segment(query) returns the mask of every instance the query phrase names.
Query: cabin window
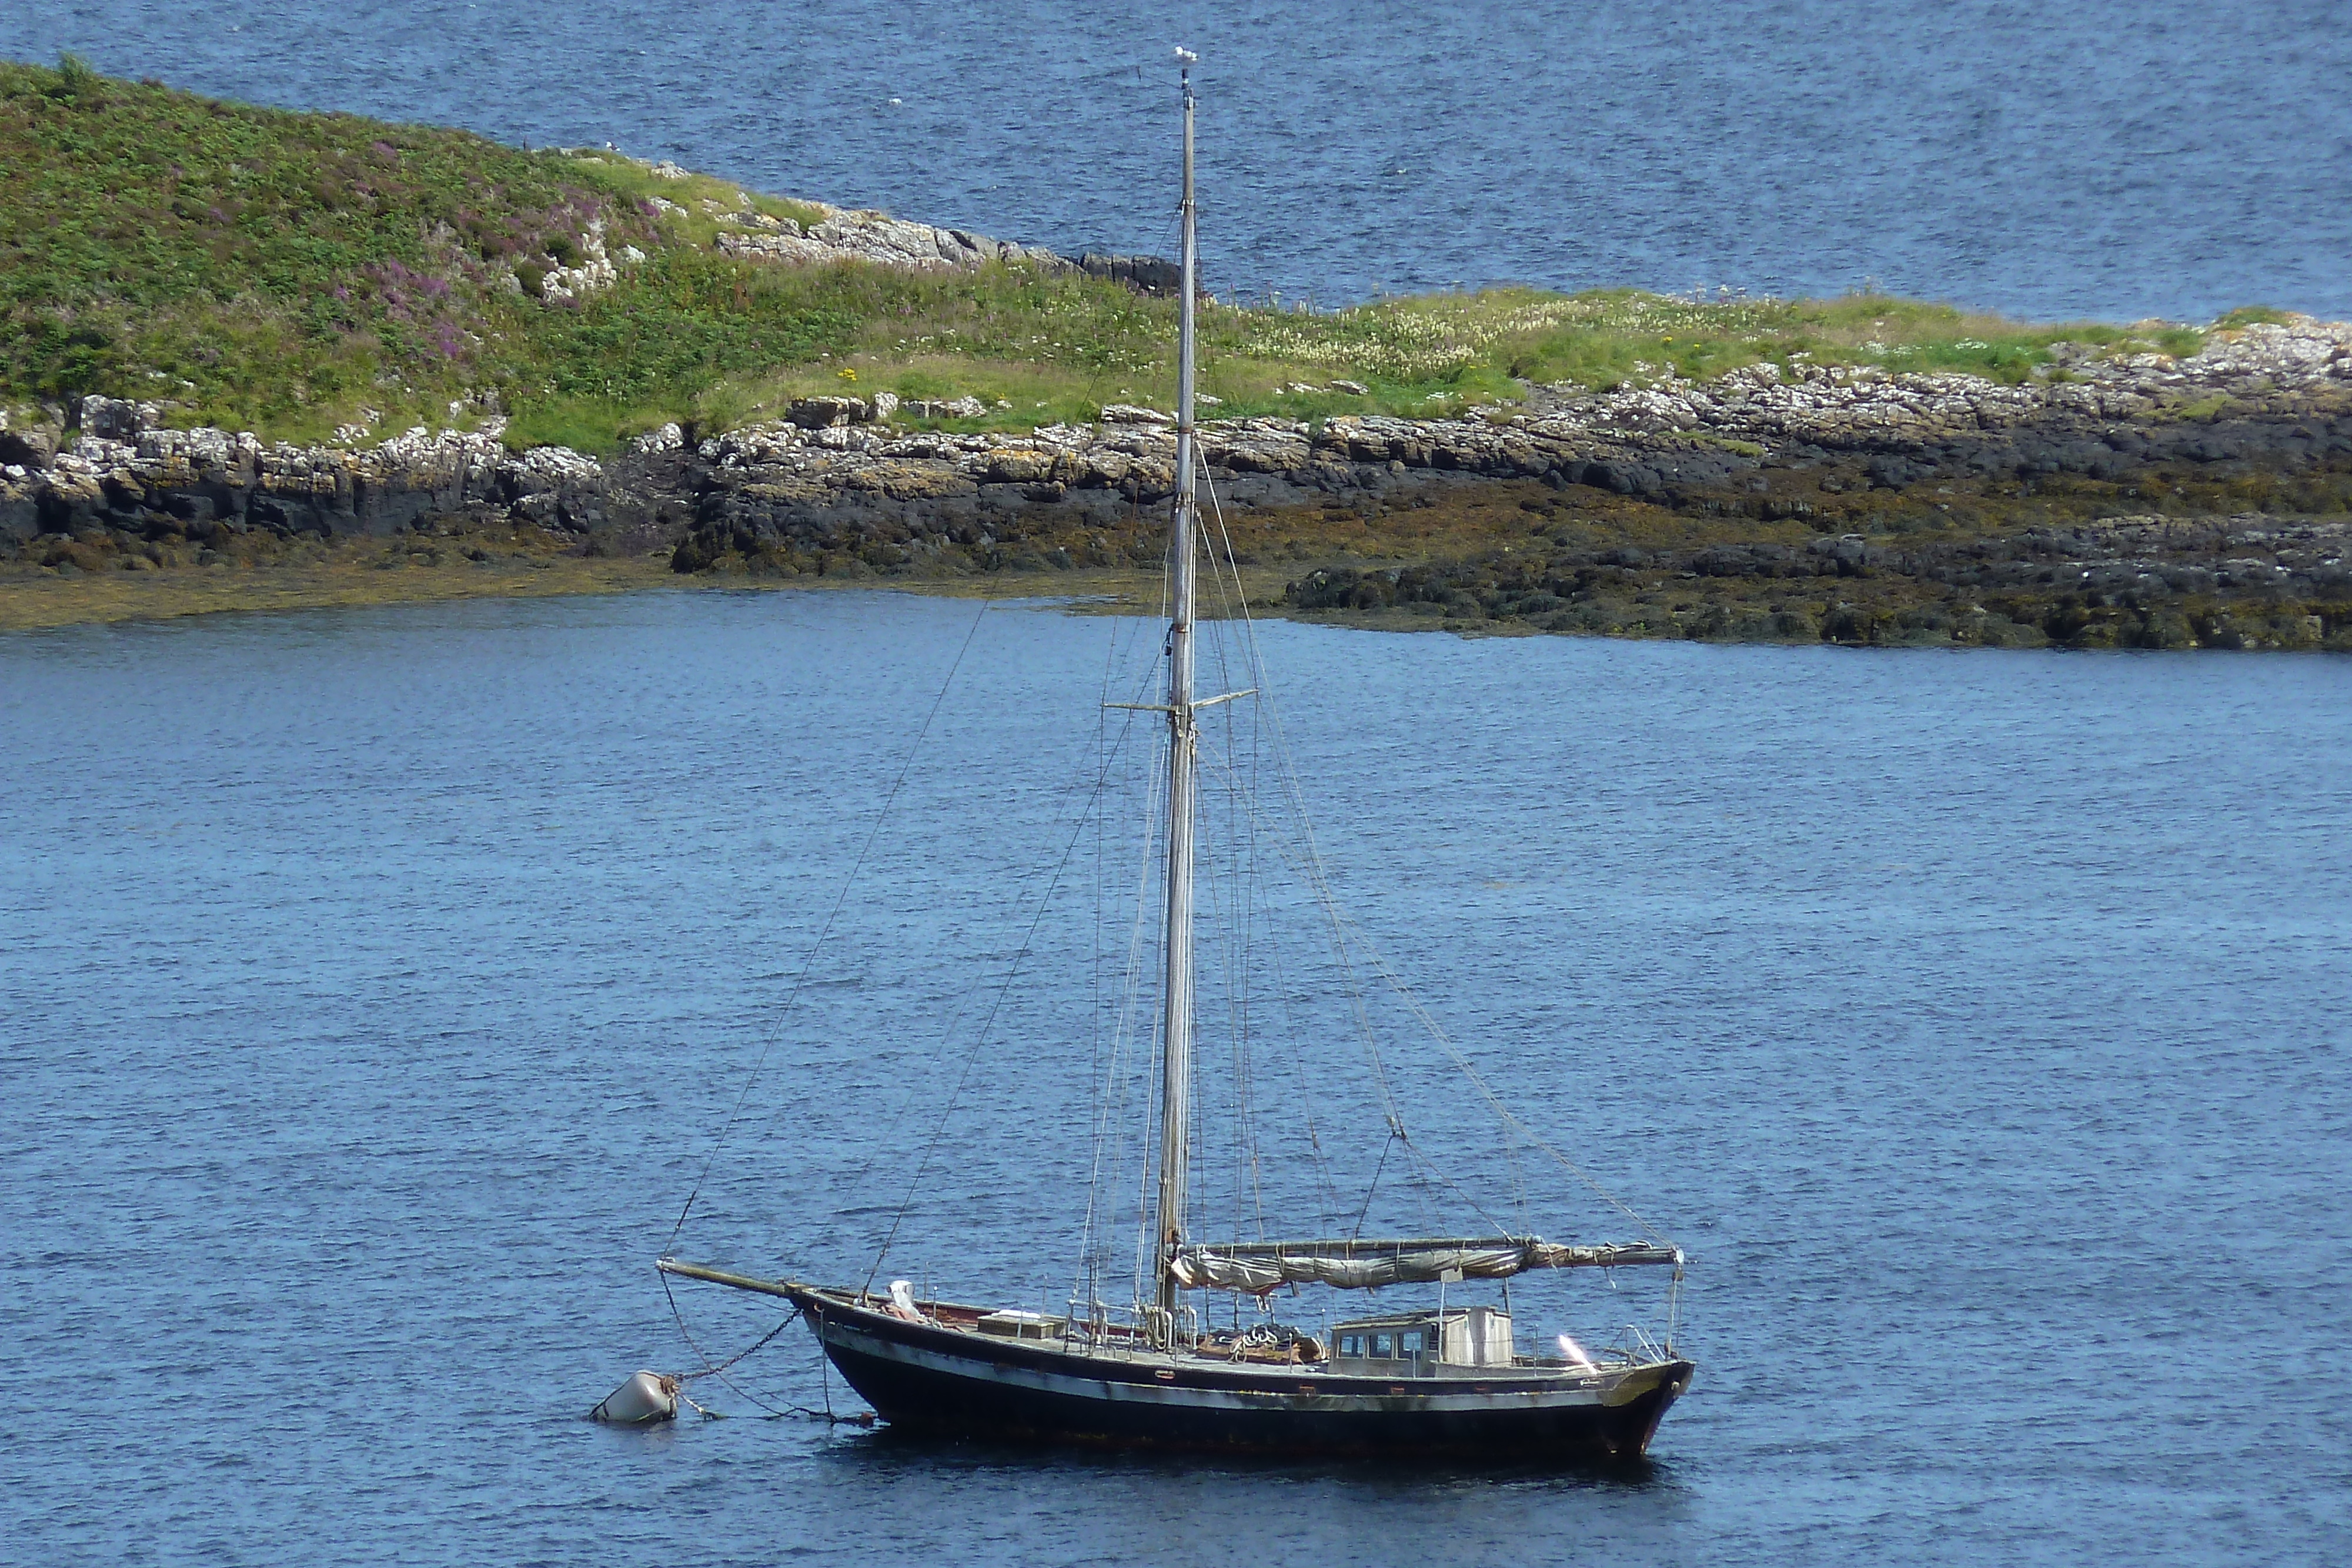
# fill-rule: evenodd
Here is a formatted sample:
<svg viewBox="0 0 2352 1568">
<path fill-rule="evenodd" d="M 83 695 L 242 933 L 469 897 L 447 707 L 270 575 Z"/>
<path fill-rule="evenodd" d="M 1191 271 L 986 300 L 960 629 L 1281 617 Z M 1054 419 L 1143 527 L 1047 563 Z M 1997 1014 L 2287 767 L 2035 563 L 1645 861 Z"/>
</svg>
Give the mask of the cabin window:
<svg viewBox="0 0 2352 1568">
<path fill-rule="evenodd" d="M 1423 1336 L 1421 1330 L 1401 1332 L 1398 1337 L 1398 1353 L 1400 1357 L 1408 1359 L 1418 1358 L 1423 1352 Z"/>
<path fill-rule="evenodd" d="M 1347 1357 L 1361 1357 L 1364 1354 L 1364 1337 L 1360 1334 L 1347 1334 L 1339 1337 L 1339 1354 Z"/>
<path fill-rule="evenodd" d="M 1374 1333 L 1371 1337 L 1372 1346 L 1370 1356 L 1376 1359 L 1395 1359 L 1395 1351 L 1392 1334 L 1384 1332 Z"/>
</svg>

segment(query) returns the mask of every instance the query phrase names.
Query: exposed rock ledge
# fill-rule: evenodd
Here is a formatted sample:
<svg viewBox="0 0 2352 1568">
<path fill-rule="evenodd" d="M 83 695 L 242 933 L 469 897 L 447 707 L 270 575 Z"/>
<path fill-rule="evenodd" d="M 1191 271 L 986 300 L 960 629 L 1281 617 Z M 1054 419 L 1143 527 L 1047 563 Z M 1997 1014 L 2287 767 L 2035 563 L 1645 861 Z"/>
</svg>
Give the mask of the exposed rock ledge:
<svg viewBox="0 0 2352 1568">
<path fill-rule="evenodd" d="M 927 270 L 976 266 L 988 261 L 1024 261 L 1058 270 L 1073 264 L 1056 253 L 962 231 L 944 229 L 874 212 L 841 210 L 811 204 L 824 214 L 821 221 L 804 227 L 793 221 L 756 213 L 725 214 L 720 221 L 744 225 L 748 232 L 721 229 L 715 246 L 728 255 L 798 263 L 815 263 L 849 260 Z"/>
<path fill-rule="evenodd" d="M 835 549 L 910 545 L 1039 513 L 1078 523 L 1118 517 L 1172 489 L 1174 435 L 1147 411 L 1116 409 L 1105 423 L 1012 434 L 956 434 L 900 429 L 894 400 L 807 399 L 786 419 L 693 441 L 672 425 L 607 464 L 557 447 L 513 455 L 489 434 L 415 430 L 370 447 L 292 447 L 211 429 L 160 430 L 149 407 L 92 397 L 75 410 L 75 428 L 0 429 L 0 538 L 108 529 L 207 535 L 212 529 L 389 533 L 439 519 L 524 521 L 583 533 L 612 527 L 666 546 L 695 530 L 789 538 Z M 1223 505 L 1247 507 L 1472 477 L 1531 477 L 1649 497 L 1727 483 L 1745 470 L 1859 459 L 1869 485 L 1898 489 L 1940 475 L 2061 473 L 2116 478 L 2151 464 L 2252 465 L 2282 472 L 2352 461 L 2352 326 L 2305 321 L 2215 334 L 2194 359 L 2062 357 L 2061 374 L 2012 387 L 1972 377 L 1758 366 L 1713 381 L 1601 394 L 1538 386 L 1522 413 L 1439 420 L 1337 416 L 1317 426 L 1275 417 L 1205 423 L 1201 442 Z"/>
<path fill-rule="evenodd" d="M 1172 294 L 1181 285 L 1178 265 L 1160 257 L 1090 252 L 1073 257 L 1048 249 L 893 217 L 879 212 L 837 208 L 820 203 L 803 203 L 822 214 L 816 223 L 805 225 L 751 208 L 712 213 L 720 227 L 714 243 L 719 252 L 740 257 L 803 264 L 851 261 L 920 270 L 967 268 L 995 261 L 1022 263 L 1050 272 L 1079 271 L 1125 283 L 1144 293 Z"/>
</svg>

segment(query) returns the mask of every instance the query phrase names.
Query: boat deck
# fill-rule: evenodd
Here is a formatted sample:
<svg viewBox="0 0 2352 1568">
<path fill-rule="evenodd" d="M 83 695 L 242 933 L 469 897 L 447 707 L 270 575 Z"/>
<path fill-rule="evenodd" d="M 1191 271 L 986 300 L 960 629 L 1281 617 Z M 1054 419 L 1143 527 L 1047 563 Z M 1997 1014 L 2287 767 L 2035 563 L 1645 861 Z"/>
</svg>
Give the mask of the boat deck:
<svg viewBox="0 0 2352 1568">
<path fill-rule="evenodd" d="M 1335 1385 L 1405 1385 L 1427 1390 L 1454 1385 L 1475 1392 L 1534 1385 L 1552 1388 L 1602 1385 L 1643 1364 L 1628 1361 L 1582 1366 L 1559 1357 L 1515 1356 L 1510 1365 L 1402 1361 L 1390 1364 L 1357 1359 L 1337 1364 L 1327 1352 L 1311 1360 L 1289 1357 L 1271 1348 L 1212 1339 L 1171 1348 L 1154 1346 L 1131 1325 L 1069 1323 L 1031 1313 L 1032 1321 L 1060 1325 L 1058 1332 L 1015 1335 L 986 1332 L 982 1321 L 1010 1315 L 1003 1311 L 952 1301 L 917 1300 L 918 1319 L 903 1315 L 888 1297 L 856 1291 L 804 1287 L 808 1294 L 830 1305 L 968 1337 L 973 1343 L 1063 1357 L 1072 1363 L 1115 1363 L 1126 1368 L 1255 1374 Z"/>
</svg>

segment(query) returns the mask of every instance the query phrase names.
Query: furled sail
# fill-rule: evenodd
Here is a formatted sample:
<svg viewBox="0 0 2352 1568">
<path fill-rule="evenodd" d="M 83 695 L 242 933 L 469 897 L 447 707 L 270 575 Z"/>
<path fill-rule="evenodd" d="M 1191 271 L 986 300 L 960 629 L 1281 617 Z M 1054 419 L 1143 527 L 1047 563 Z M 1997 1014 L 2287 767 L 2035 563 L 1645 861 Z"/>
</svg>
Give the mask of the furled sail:
<svg viewBox="0 0 2352 1568">
<path fill-rule="evenodd" d="M 1681 1264 L 1682 1253 L 1671 1246 L 1644 1243 L 1614 1243 L 1583 1246 L 1554 1245 L 1536 1238 L 1339 1239 L 1181 1247 L 1170 1265 L 1174 1278 L 1188 1288 L 1214 1288 L 1263 1295 L 1286 1283 L 1319 1283 L 1345 1290 L 1455 1279 L 1499 1279 L 1534 1269 Z"/>
</svg>

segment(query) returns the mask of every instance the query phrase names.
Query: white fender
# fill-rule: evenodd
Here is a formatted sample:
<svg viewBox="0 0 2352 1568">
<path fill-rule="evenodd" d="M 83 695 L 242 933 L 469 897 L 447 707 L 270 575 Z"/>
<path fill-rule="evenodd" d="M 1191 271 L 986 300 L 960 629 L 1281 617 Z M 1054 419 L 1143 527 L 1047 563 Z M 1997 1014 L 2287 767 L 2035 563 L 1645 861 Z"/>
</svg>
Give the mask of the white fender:
<svg viewBox="0 0 2352 1568">
<path fill-rule="evenodd" d="M 677 1412 L 677 1380 L 641 1369 L 593 1409 L 592 1418 L 600 1422 L 625 1425 L 648 1425 L 674 1419 Z"/>
</svg>

